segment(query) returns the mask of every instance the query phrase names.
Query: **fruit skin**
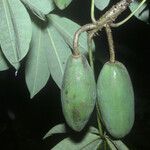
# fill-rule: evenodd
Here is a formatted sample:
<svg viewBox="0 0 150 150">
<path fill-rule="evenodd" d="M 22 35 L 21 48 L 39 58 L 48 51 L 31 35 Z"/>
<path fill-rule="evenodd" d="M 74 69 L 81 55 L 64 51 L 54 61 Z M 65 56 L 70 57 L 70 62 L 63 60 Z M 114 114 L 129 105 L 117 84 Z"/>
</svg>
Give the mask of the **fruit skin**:
<svg viewBox="0 0 150 150">
<path fill-rule="evenodd" d="M 82 130 L 87 123 L 95 106 L 96 98 L 96 85 L 93 71 L 89 65 L 87 60 L 84 55 L 80 55 L 76 57 L 72 55 L 68 58 L 65 71 L 62 85 L 61 94 L 62 110 L 67 123 L 73 130 L 78 131 L 78 132 Z"/>
<path fill-rule="evenodd" d="M 105 63 L 102 69 L 98 78 L 97 86 L 98 104 L 101 112 L 102 118 L 103 121 L 106 128 L 110 134 L 111 135 L 116 138 L 121 138 L 128 134 L 130 131 L 133 125 L 134 121 L 134 94 L 132 84 L 130 78 L 130 77 L 126 68 L 122 63 L 116 61 L 115 63 L 111 63 L 109 62 Z"/>
</svg>

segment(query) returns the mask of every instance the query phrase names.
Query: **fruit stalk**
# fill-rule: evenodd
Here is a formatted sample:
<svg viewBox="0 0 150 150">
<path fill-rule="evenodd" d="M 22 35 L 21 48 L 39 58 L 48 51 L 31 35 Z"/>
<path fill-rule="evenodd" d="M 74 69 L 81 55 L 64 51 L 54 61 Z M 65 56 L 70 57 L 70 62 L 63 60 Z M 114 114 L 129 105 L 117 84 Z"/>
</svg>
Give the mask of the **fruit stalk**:
<svg viewBox="0 0 150 150">
<path fill-rule="evenodd" d="M 79 37 L 81 34 L 83 32 L 97 28 L 96 27 L 96 25 L 95 25 L 91 23 L 92 24 L 87 24 L 83 26 L 76 31 L 74 36 L 73 49 L 73 55 L 77 56 L 81 53 L 80 52 L 78 48 Z"/>
<path fill-rule="evenodd" d="M 112 31 L 109 25 L 106 25 L 105 30 L 107 35 L 109 47 L 110 58 L 110 62 L 113 63 L 115 62 L 115 55 L 114 44 L 113 40 Z"/>
</svg>

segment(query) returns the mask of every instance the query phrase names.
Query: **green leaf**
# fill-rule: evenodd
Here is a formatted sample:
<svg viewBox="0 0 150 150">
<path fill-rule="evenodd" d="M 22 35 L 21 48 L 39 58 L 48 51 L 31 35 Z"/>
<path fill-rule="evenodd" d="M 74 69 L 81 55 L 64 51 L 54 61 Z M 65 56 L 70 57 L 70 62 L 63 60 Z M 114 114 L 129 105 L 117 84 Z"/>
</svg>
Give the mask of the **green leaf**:
<svg viewBox="0 0 150 150">
<path fill-rule="evenodd" d="M 9 67 L 6 61 L 6 59 L 3 53 L 2 52 L 1 47 L 0 49 L 0 71 L 3 71 L 9 69 Z"/>
<path fill-rule="evenodd" d="M 114 145 L 113 141 L 108 138 L 106 138 L 106 141 L 110 149 L 111 150 L 118 150 L 116 146 Z"/>
<path fill-rule="evenodd" d="M 74 22 L 64 17 L 58 17 L 60 16 L 53 14 L 51 14 L 47 16 L 50 18 L 50 19 L 52 23 L 62 36 L 65 40 L 68 45 L 72 48 L 73 48 L 73 40 L 75 32 L 81 27 L 82 26 L 80 26 Z M 86 54 L 88 51 L 87 39 L 87 35 L 88 34 L 85 33 L 81 34 L 79 42 L 79 48 L 81 52 Z M 93 50 L 94 48 L 94 43 L 93 45 Z"/>
<path fill-rule="evenodd" d="M 95 5 L 98 9 L 102 11 L 103 10 L 109 5 L 110 1 L 111 0 L 95 0 Z"/>
<path fill-rule="evenodd" d="M 97 150 L 110 150 L 106 142 L 106 141 L 103 140 L 99 146 L 98 146 Z"/>
<path fill-rule="evenodd" d="M 1 17 L 0 26 L 0 44 L 3 52 L 6 57 L 11 64 L 17 69 L 19 68 L 19 61 L 23 59 L 26 55 L 28 51 L 30 42 L 31 41 L 32 29 L 30 18 L 25 8 L 22 3 L 18 0 L 1 0 L 0 3 L 0 19 Z"/>
<path fill-rule="evenodd" d="M 44 139 L 45 139 L 55 134 L 58 134 L 67 133 L 66 125 L 64 124 L 59 124 L 55 126 L 49 130 L 43 138 Z M 89 127 L 89 128 L 88 132 L 94 134 L 99 134 L 98 128 L 97 130 L 95 127 Z"/>
<path fill-rule="evenodd" d="M 88 132 L 92 133 L 93 134 L 99 134 L 99 130 L 96 128 L 92 126 L 90 126 Z"/>
<path fill-rule="evenodd" d="M 101 140 L 99 139 L 95 140 L 94 140 L 88 143 L 84 146 L 79 149 L 81 150 L 97 150 L 100 144 L 101 144 Z"/>
<path fill-rule="evenodd" d="M 49 67 L 47 62 L 46 55 L 45 46 L 48 47 L 48 43 L 46 43 L 47 41 L 43 38 L 45 38 L 44 35 L 43 30 L 34 23 L 33 24 L 33 34 L 32 38 L 31 43 L 29 54 L 27 58 L 26 65 L 25 73 L 25 77 L 28 89 L 29 89 L 30 93 L 30 97 L 32 98 L 44 87 L 48 80 L 50 75 Z"/>
<path fill-rule="evenodd" d="M 79 142 L 75 141 L 72 139 L 68 137 L 69 138 L 66 138 L 60 142 L 54 147 L 53 146 L 52 150 L 82 150 L 80 149 L 85 150 L 97 150 L 98 146 L 100 145 L 102 141 L 99 136 L 89 133 L 87 133 L 84 138 L 80 141 Z"/>
<path fill-rule="evenodd" d="M 145 2 L 140 9 L 133 15 L 140 20 L 145 22 L 148 23 L 149 17 L 149 8 L 148 10 L 147 5 Z M 141 3 L 139 2 L 135 0 L 135 1 L 131 3 L 129 7 L 132 13 L 139 5 Z"/>
<path fill-rule="evenodd" d="M 33 13 L 34 14 L 41 19 L 44 20 L 47 18 L 44 16 L 51 12 L 54 8 L 54 5 L 52 0 L 41 0 L 43 1 L 39 0 L 21 0 L 25 5 L 26 7 L 30 9 Z"/>
<path fill-rule="evenodd" d="M 120 140 L 112 140 L 107 137 L 106 136 L 106 140 L 108 145 L 110 149 L 111 150 L 129 150 L 127 146 Z"/>
<path fill-rule="evenodd" d="M 55 126 L 49 130 L 43 138 L 43 139 L 47 139 L 46 138 L 51 136 L 55 134 L 57 134 L 66 133 L 67 131 L 66 132 L 66 128 L 65 124 L 59 124 Z"/>
<path fill-rule="evenodd" d="M 116 146 L 118 150 L 130 150 L 128 148 L 122 141 L 118 140 L 113 140 L 114 145 Z"/>
<path fill-rule="evenodd" d="M 50 71 L 53 79 L 55 81 L 59 88 L 61 88 L 64 72 L 66 64 L 68 58 L 71 53 L 70 47 L 67 45 L 62 37 L 54 27 L 53 27 L 50 22 L 47 28 L 45 36 L 45 40 L 47 40 L 48 45 L 46 49 L 47 53 L 47 57 Z"/>
<path fill-rule="evenodd" d="M 62 10 L 66 8 L 72 1 L 73 0 L 54 0 L 54 1 L 58 8 Z"/>
</svg>

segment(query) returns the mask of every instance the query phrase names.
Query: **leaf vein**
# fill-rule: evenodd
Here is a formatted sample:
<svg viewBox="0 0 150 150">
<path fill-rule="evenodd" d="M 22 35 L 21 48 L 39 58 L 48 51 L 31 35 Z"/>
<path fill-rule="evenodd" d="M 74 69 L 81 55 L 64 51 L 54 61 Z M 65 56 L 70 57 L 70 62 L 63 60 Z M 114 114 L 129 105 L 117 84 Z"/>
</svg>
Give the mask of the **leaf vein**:
<svg viewBox="0 0 150 150">
<path fill-rule="evenodd" d="M 37 56 L 36 63 L 35 72 L 35 76 L 33 84 L 34 82 L 33 87 L 32 93 L 35 93 L 36 86 L 36 82 L 38 74 L 38 70 L 39 58 L 40 51 L 41 45 L 41 30 L 40 28 L 39 33 L 38 43 Z"/>
<path fill-rule="evenodd" d="M 60 59 L 58 54 L 57 49 L 54 43 L 54 40 L 52 39 L 50 31 L 47 29 L 48 34 L 52 45 L 54 49 L 54 51 L 56 55 L 57 61 L 58 59 L 58 64 L 59 64 L 62 75 L 63 75 L 63 68 L 61 64 Z"/>
</svg>

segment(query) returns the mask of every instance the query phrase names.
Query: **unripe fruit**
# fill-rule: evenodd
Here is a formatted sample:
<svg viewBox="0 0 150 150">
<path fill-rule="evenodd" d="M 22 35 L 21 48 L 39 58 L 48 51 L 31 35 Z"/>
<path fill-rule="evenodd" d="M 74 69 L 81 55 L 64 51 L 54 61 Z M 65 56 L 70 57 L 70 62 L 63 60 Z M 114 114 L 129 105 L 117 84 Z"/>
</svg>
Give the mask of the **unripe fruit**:
<svg viewBox="0 0 150 150">
<path fill-rule="evenodd" d="M 61 92 L 61 97 L 62 107 L 63 113 L 67 123 L 73 130 L 77 131 L 81 131 L 87 123 L 94 108 L 96 99 L 96 85 L 93 71 L 89 65 L 87 60 L 84 55 L 75 56 L 71 55 L 68 59 L 66 66 L 66 67 L 63 80 Z"/>
<path fill-rule="evenodd" d="M 127 70 L 125 66 L 122 63 L 118 62 L 112 63 L 108 62 L 106 63 L 105 63 L 100 73 L 97 84 L 98 102 L 102 117 L 102 119 L 106 128 L 111 135 L 116 138 L 121 138 L 123 137 L 130 132 L 134 122 L 134 96 L 132 84 Z"/>
</svg>

